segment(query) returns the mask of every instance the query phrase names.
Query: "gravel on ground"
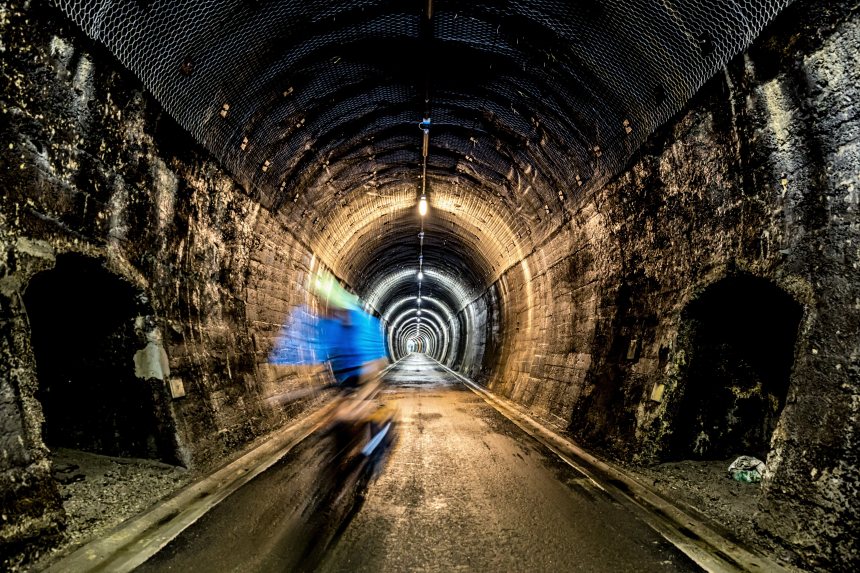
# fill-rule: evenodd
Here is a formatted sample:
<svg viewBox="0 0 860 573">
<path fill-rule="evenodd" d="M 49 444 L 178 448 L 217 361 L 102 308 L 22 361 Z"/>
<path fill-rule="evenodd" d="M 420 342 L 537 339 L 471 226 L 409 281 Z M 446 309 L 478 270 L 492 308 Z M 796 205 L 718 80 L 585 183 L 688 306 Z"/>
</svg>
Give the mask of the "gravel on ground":
<svg viewBox="0 0 860 573">
<path fill-rule="evenodd" d="M 760 483 L 745 483 L 734 480 L 728 473 L 728 467 L 736 457 L 723 460 L 686 460 L 659 464 L 651 466 L 626 466 L 626 470 L 634 474 L 641 481 L 655 488 L 663 497 L 682 507 L 690 506 L 724 529 L 740 543 L 771 557 L 784 564 L 797 562 L 797 558 L 791 551 L 773 540 L 756 524 L 755 518 L 762 489 Z"/>
<path fill-rule="evenodd" d="M 52 450 L 52 472 L 59 485 L 67 520 L 62 542 L 34 564 L 31 570 L 39 571 L 59 557 L 72 551 L 79 546 L 104 534 L 123 521 L 142 512 L 191 481 L 191 472 L 183 468 L 145 459 L 112 457 L 72 449 L 59 448 Z"/>
</svg>

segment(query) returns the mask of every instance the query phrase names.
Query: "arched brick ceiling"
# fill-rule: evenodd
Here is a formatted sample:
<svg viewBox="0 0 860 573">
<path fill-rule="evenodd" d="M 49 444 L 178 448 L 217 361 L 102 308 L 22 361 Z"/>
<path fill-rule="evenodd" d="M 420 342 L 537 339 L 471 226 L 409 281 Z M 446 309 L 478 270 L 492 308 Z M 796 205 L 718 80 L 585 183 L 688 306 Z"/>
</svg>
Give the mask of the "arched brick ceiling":
<svg viewBox="0 0 860 573">
<path fill-rule="evenodd" d="M 483 284 L 495 279 L 503 270 L 521 258 L 532 247 L 527 219 L 515 217 L 515 211 L 499 202 L 490 202 L 473 193 L 454 187 L 438 185 L 432 198 L 433 210 L 425 221 L 424 257 L 426 261 L 472 283 Z M 385 194 L 375 192 L 357 193 L 320 218 L 316 225 L 314 248 L 322 255 L 335 259 L 337 252 L 346 255 L 340 269 L 344 277 L 358 289 L 376 274 L 375 265 L 415 267 L 419 256 L 418 223 L 415 206 L 415 192 L 411 188 Z M 470 256 L 469 265 L 459 259 L 455 260 L 454 255 Z"/>
<path fill-rule="evenodd" d="M 426 113 L 432 118 L 426 178 L 432 213 L 427 217 L 425 263 L 453 276 L 468 290 L 484 286 L 544 236 L 565 222 L 569 203 L 616 174 L 651 132 L 681 108 L 693 93 L 731 57 L 742 50 L 790 0 L 514 0 L 459 2 L 451 0 L 219 0 L 176 2 L 169 0 L 58 0 L 58 4 L 92 37 L 101 41 L 138 76 L 170 113 L 270 207 L 281 211 L 328 265 L 364 294 L 374 290 L 386 274 L 416 263 L 419 220 L 413 211 L 422 183 L 422 136 L 417 124 Z M 452 201 L 469 206 L 458 210 Z"/>
<path fill-rule="evenodd" d="M 369 304 L 387 317 L 392 305 L 403 298 L 415 297 L 417 293 L 417 284 L 416 273 L 414 269 L 403 269 L 388 271 L 383 275 L 378 275 L 370 287 L 364 291 Z M 455 313 L 464 307 L 476 294 L 474 286 L 466 284 L 438 269 L 429 269 L 424 273 L 425 278 L 422 288 L 421 295 L 422 299 L 432 298 Z"/>
</svg>

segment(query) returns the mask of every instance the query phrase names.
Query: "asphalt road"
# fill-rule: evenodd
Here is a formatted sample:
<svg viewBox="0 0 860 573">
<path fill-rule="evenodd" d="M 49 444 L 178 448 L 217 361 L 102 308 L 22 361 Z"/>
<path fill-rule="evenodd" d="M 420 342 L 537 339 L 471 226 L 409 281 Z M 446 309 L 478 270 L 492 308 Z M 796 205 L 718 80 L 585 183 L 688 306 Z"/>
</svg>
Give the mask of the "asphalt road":
<svg viewBox="0 0 860 573">
<path fill-rule="evenodd" d="M 423 355 L 409 355 L 386 374 L 387 386 L 377 400 L 399 410 L 396 440 L 376 466 L 356 463 L 340 468 L 332 435 L 319 434 L 305 440 L 274 466 L 221 503 L 141 567 L 139 571 L 399 571 L 700 571 L 690 560 L 631 513 Z"/>
</svg>

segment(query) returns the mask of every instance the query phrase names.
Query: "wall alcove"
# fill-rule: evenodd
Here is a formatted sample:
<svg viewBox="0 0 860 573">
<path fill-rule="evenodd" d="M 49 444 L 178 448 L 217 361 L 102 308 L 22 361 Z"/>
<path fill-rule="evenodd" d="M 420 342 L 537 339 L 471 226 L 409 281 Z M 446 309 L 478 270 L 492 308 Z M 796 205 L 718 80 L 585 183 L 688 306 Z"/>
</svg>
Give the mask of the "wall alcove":
<svg viewBox="0 0 860 573">
<path fill-rule="evenodd" d="M 98 260 L 75 254 L 58 256 L 55 268 L 37 274 L 30 281 L 24 295 L 39 386 L 36 394 L 44 413 L 42 436 L 48 448 L 65 447 L 113 456 L 150 458 L 170 460 L 173 452 L 162 437 L 165 433 L 156 416 L 159 391 L 135 376 L 134 355 L 144 344 L 141 335 L 135 331 L 135 317 L 149 314 L 139 293 L 132 285 L 105 269 Z"/>
<path fill-rule="evenodd" d="M 803 307 L 772 282 L 746 275 L 725 278 L 710 286 L 684 310 L 679 346 L 687 355 L 686 365 L 681 374 L 678 403 L 672 431 L 665 457 L 669 459 L 722 459 L 734 455 L 749 454 L 765 459 L 773 432 L 786 401 L 794 358 L 794 348 Z"/>
</svg>

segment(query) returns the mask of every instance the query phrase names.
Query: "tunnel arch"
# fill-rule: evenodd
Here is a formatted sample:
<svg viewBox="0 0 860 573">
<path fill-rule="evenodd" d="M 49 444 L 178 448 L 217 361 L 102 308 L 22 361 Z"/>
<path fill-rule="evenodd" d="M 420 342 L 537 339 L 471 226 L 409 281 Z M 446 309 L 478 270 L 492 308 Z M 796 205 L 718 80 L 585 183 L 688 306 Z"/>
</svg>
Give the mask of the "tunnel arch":
<svg viewBox="0 0 860 573">
<path fill-rule="evenodd" d="M 445 365 L 451 367 L 455 364 L 460 353 L 461 343 L 460 339 L 462 334 L 460 321 L 448 305 L 434 297 L 425 295 L 420 298 L 416 296 L 406 296 L 392 301 L 387 307 L 386 313 L 383 317 L 383 322 L 389 327 L 387 337 L 389 354 L 392 358 L 401 356 L 408 352 L 400 343 L 400 349 L 394 350 L 394 325 L 401 315 L 398 311 L 408 305 L 412 305 L 423 310 L 432 307 L 437 322 L 448 330 L 447 342 L 439 359 Z"/>
<path fill-rule="evenodd" d="M 375 282 L 367 287 L 367 293 L 365 297 L 369 305 L 376 309 L 382 314 L 386 314 L 390 302 L 405 296 L 417 296 L 419 281 L 422 285 L 422 297 L 431 297 L 441 301 L 451 309 L 462 309 L 475 295 L 475 286 L 464 283 L 446 272 L 430 268 L 424 270 L 422 279 L 418 279 L 418 266 L 417 262 L 409 268 L 404 268 L 388 274 L 380 274 Z"/>
<path fill-rule="evenodd" d="M 459 3 L 438 1 L 415 5 L 379 0 L 360 3 L 286 0 L 263 3 L 208 2 L 169 9 L 168 5 L 61 0 L 58 5 L 92 37 L 102 42 L 139 77 L 172 116 L 229 169 L 240 183 L 272 211 L 340 278 L 382 315 L 387 304 L 411 291 L 403 281 L 380 298 L 375 291 L 390 276 L 422 263 L 457 282 L 455 287 L 433 277 L 424 284 L 454 309 L 468 348 L 495 350 L 493 331 L 474 332 L 471 312 L 459 314 L 500 279 L 570 224 L 583 200 L 620 172 L 645 141 L 788 4 L 788 0 L 762 0 L 723 10 L 704 10 L 695 3 L 667 6 L 658 2 L 585 6 L 555 2 Z M 488 296 L 481 304 L 488 317 L 504 316 L 500 297 Z M 511 364 L 531 361 L 526 341 L 511 354 Z M 469 354 L 469 369 L 479 369 L 481 350 L 464 349 L 455 361 Z M 432 208 L 426 220 L 414 214 L 419 197 L 425 195 Z M 530 300 L 528 324 L 542 322 Z M 162 33 L 165 25 L 179 32 L 169 38 Z M 426 249 L 420 251 L 416 238 L 422 231 Z M 527 365 L 516 376 L 527 384 Z"/>
<path fill-rule="evenodd" d="M 429 295 L 425 295 L 419 298 L 416 294 L 413 296 L 405 296 L 399 299 L 392 301 L 387 307 L 386 314 L 382 316 L 385 321 L 390 321 L 398 309 L 403 307 L 403 305 L 414 302 L 417 306 L 430 305 L 437 309 L 444 314 L 445 320 L 450 323 L 456 320 L 455 315 L 451 308 L 443 302 Z"/>
<path fill-rule="evenodd" d="M 516 207 L 485 200 L 473 189 L 456 185 L 431 186 L 428 197 L 430 212 L 423 222 L 425 261 L 466 283 L 481 287 L 496 279 L 500 273 L 533 247 L 525 222 L 515 218 Z M 417 263 L 420 227 L 416 210 L 415 189 L 381 187 L 350 202 L 344 199 L 343 208 L 323 217 L 319 223 L 322 234 L 316 249 L 323 258 L 339 261 L 338 272 L 361 293 L 380 271 L 380 265 L 387 270 L 397 266 Z M 346 257 L 335 256 L 338 253 L 348 253 Z"/>
<path fill-rule="evenodd" d="M 399 315 L 391 324 L 389 330 L 389 339 L 392 345 L 391 349 L 396 358 L 402 357 L 403 352 L 399 345 L 398 337 L 402 335 L 408 336 L 408 329 L 410 325 L 415 324 L 420 326 L 429 328 L 432 333 L 434 341 L 439 345 L 446 344 L 446 334 L 445 336 L 446 325 L 439 321 L 437 317 L 428 316 L 428 314 L 420 315 L 416 309 L 411 309 Z"/>
<path fill-rule="evenodd" d="M 408 330 L 412 324 L 427 324 L 431 326 L 434 352 L 429 352 L 435 360 L 444 363 L 449 363 L 457 341 L 451 338 L 450 327 L 437 313 L 427 309 L 413 308 L 402 312 L 392 321 L 388 339 L 392 356 L 396 359 L 402 358 L 408 352 L 404 346 L 404 336 L 408 338 Z"/>
<path fill-rule="evenodd" d="M 425 325 L 418 324 L 416 328 L 412 329 L 410 323 L 408 328 L 402 330 L 397 344 L 406 351 L 399 357 L 402 358 L 411 352 L 418 352 L 426 354 L 435 359 L 438 355 L 438 339 L 432 329 L 427 329 Z M 407 322 L 415 322 L 414 319 Z"/>
<path fill-rule="evenodd" d="M 397 335 L 400 320 L 421 310 L 429 320 L 433 320 L 437 326 L 438 333 L 439 354 L 436 358 L 450 364 L 456 357 L 456 350 L 461 330 L 459 324 L 453 325 L 452 320 L 455 315 L 454 309 L 465 305 L 470 293 L 462 283 L 440 271 L 429 269 L 423 272 L 423 277 L 419 282 L 416 269 L 405 269 L 379 278 L 371 288 L 368 304 L 379 310 L 388 333 L 389 349 L 393 357 L 403 356 L 403 346 Z M 420 305 L 418 301 L 419 291 L 421 298 Z"/>
<path fill-rule="evenodd" d="M 674 398 L 674 412 L 669 435 L 663 454 L 664 459 L 722 459 L 734 455 L 749 454 L 765 459 L 770 448 L 770 442 L 787 399 L 795 357 L 795 345 L 804 310 L 802 304 L 772 281 L 744 273 L 729 276 L 712 283 L 684 308 L 677 346 L 684 354 L 685 362 L 679 377 L 679 395 Z"/>
<path fill-rule="evenodd" d="M 226 164 L 248 188 L 261 190 L 272 208 L 293 207 L 303 227 L 319 207 L 360 183 L 414 178 L 422 161 L 415 126 L 423 112 L 432 111 L 435 127 L 428 169 L 429 177 L 447 179 L 454 173 L 488 182 L 487 197 L 502 193 L 511 177 L 530 180 L 539 218 L 544 205 L 552 205 L 559 193 L 575 195 L 599 186 L 617 173 L 650 133 L 679 110 L 698 88 L 745 45 L 787 4 L 787 0 L 772 0 L 733 6 L 733 10 L 702 10 L 698 5 L 647 3 L 585 6 L 547 2 L 405 4 L 384 0 L 355 4 L 316 0 L 251 3 L 216 2 L 182 7 L 61 0 L 58 5 L 91 36 L 100 40 L 137 74 L 176 119 Z M 167 26 L 180 32 L 170 38 L 160 32 Z M 708 37 L 710 49 L 703 50 L 701 35 Z"/>
<path fill-rule="evenodd" d="M 140 371 L 141 352 L 148 346 L 147 336 L 155 331 L 153 311 L 146 296 L 128 281 L 108 270 L 102 260 L 74 253 L 58 254 L 54 267 L 35 274 L 29 281 L 23 295 L 38 381 L 36 397 L 43 411 L 42 439 L 49 448 L 64 447 L 113 456 L 151 458 L 173 463 L 180 461 L 172 419 L 167 409 L 164 380 L 146 378 L 148 374 Z"/>
</svg>

